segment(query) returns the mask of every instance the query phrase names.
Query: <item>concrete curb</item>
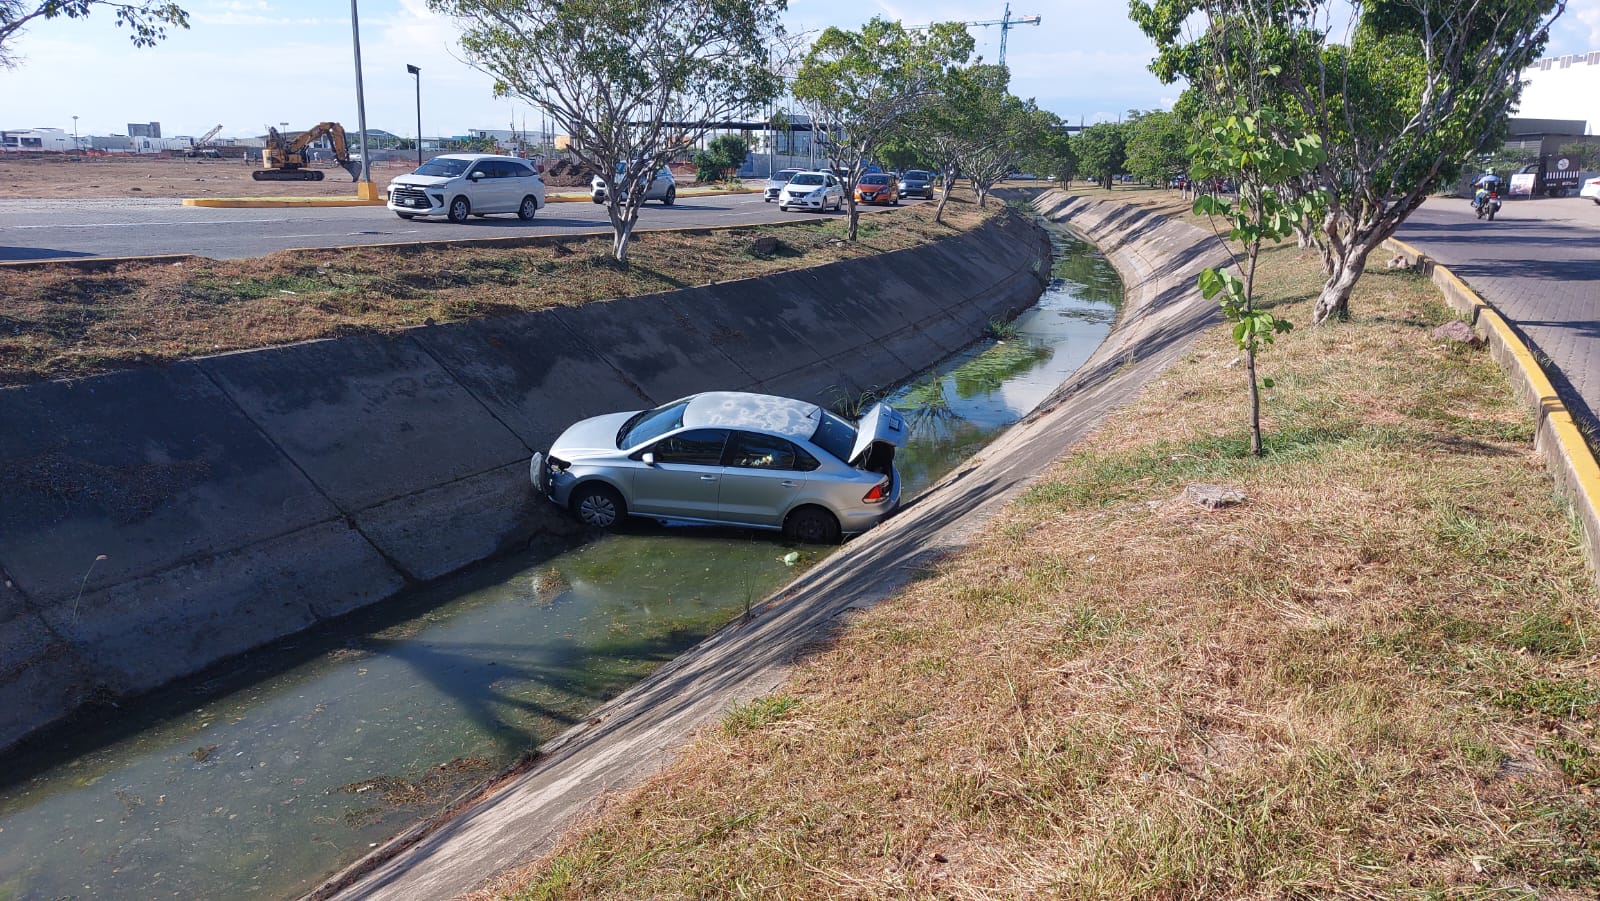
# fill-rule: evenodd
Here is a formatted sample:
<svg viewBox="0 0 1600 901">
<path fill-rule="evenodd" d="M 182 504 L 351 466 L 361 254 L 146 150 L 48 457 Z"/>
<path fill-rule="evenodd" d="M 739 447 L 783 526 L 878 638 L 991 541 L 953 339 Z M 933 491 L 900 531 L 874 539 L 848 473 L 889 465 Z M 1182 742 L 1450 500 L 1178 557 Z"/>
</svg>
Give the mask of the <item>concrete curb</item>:
<svg viewBox="0 0 1600 901">
<path fill-rule="evenodd" d="M 1520 399 L 1532 409 L 1536 418 L 1534 445 L 1553 474 L 1559 489 L 1584 525 L 1584 552 L 1593 578 L 1600 582 L 1600 513 L 1595 500 L 1600 497 L 1600 467 L 1574 416 L 1563 402 L 1540 362 L 1515 329 L 1492 304 L 1484 300 L 1456 275 L 1412 245 L 1393 237 L 1385 241 L 1386 250 L 1407 258 L 1416 268 L 1428 274 L 1448 305 L 1463 316 L 1483 338 Z"/>
<path fill-rule="evenodd" d="M 186 198 L 181 201 L 184 206 L 215 208 L 275 208 L 385 206 L 387 201 L 336 197 L 312 197 L 298 198 L 284 197 L 280 198 Z M 701 197 L 759 193 L 763 190 L 755 187 L 736 190 L 721 190 L 701 191 L 687 188 L 680 197 Z M 545 204 L 558 203 L 588 202 L 591 198 L 586 194 L 565 192 L 548 196 Z"/>
</svg>

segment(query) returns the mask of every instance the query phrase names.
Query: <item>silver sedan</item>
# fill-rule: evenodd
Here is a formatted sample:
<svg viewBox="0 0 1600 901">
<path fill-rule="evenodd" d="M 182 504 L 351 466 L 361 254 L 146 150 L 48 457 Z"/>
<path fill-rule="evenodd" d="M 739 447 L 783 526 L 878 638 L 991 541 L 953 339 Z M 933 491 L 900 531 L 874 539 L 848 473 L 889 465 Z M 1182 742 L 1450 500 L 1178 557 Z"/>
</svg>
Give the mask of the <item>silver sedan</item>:
<svg viewBox="0 0 1600 901">
<path fill-rule="evenodd" d="M 610 414 L 583 420 L 566 429 L 546 454 L 534 454 L 529 468 L 534 489 L 593 527 L 613 529 L 628 516 L 778 530 L 797 541 L 829 543 L 870 528 L 897 507 L 902 481 L 893 464 L 894 449 L 904 446 L 910 430 L 902 416 L 887 404 L 877 404 L 853 421 L 799 400 L 740 392 L 708 392 L 683 398 L 650 410 Z"/>
</svg>

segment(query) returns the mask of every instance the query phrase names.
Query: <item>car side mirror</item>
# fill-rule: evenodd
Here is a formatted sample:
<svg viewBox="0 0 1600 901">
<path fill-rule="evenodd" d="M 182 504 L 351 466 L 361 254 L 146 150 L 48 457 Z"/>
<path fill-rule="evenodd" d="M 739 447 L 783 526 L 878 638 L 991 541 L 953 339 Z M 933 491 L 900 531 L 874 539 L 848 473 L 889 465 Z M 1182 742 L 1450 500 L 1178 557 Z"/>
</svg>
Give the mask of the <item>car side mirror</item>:
<svg viewBox="0 0 1600 901">
<path fill-rule="evenodd" d="M 641 460 L 645 465 L 653 467 L 656 465 L 655 457 L 653 452 L 646 451 L 641 457 Z"/>
<path fill-rule="evenodd" d="M 482 170 L 472 172 L 469 176 L 469 180 L 479 180 L 485 177 L 486 174 Z"/>
</svg>

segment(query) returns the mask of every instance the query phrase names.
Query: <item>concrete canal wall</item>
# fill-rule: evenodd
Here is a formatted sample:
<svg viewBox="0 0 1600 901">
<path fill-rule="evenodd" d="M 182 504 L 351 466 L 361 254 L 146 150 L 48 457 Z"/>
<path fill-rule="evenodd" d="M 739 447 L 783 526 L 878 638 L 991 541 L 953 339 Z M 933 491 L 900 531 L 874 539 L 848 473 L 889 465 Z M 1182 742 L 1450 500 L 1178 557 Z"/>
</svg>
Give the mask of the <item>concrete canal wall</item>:
<svg viewBox="0 0 1600 901">
<path fill-rule="evenodd" d="M 394 335 L 341 338 L 0 391 L 0 750 L 93 700 L 143 692 L 215 662 L 538 538 L 572 530 L 572 522 L 530 493 L 527 460 L 574 420 L 603 412 L 639 408 L 712 387 L 764 391 L 824 402 L 900 381 L 978 338 L 989 320 L 1011 316 L 1035 302 L 1049 276 L 1048 237 L 1028 220 L 1008 212 L 982 228 L 936 245 L 738 282 L 507 317 L 420 328 Z"/>
</svg>

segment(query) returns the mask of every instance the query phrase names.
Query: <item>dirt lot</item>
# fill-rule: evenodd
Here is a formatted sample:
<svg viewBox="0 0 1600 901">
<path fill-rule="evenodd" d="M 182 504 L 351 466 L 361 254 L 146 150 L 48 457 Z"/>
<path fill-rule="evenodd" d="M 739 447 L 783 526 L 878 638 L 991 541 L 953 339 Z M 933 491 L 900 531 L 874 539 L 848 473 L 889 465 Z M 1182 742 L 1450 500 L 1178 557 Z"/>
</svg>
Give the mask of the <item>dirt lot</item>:
<svg viewBox="0 0 1600 901">
<path fill-rule="evenodd" d="M 256 182 L 250 173 L 259 166 L 259 156 L 246 159 L 214 159 L 111 157 L 62 158 L 56 159 L 0 159 L 0 196 L 20 198 L 80 199 L 89 198 L 149 197 L 205 198 L 224 197 L 355 197 L 355 186 L 344 170 L 330 163 L 314 165 L 325 174 L 321 182 Z M 384 186 L 391 178 L 414 170 L 414 161 L 376 161 L 371 170 L 373 181 Z"/>
</svg>

